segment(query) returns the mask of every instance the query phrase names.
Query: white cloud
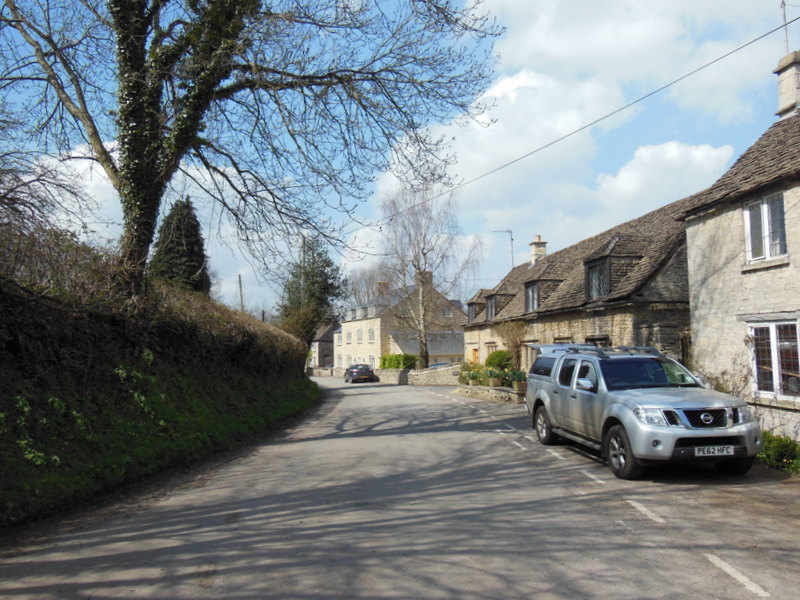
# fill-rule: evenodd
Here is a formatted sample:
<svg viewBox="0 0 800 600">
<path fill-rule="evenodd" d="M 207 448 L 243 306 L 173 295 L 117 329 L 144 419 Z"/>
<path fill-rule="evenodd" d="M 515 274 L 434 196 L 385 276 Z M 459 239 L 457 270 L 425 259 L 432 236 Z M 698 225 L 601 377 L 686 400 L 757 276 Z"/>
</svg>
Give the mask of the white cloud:
<svg viewBox="0 0 800 600">
<path fill-rule="evenodd" d="M 549 182 L 542 193 L 542 201 L 521 202 L 501 210 L 486 209 L 487 223 L 483 235 L 488 250 L 482 270 L 483 287 L 489 287 L 507 272 L 510 264 L 507 238 L 495 233 L 491 228 L 500 229 L 498 223 L 504 218 L 507 227 L 513 231 L 515 242 L 515 262 L 519 264 L 529 258 L 529 243 L 539 234 L 548 244 L 548 251 L 553 252 L 626 221 L 706 188 L 722 174 L 733 153 L 733 148 L 729 145 L 717 148 L 707 145 L 693 146 L 674 141 L 655 146 L 645 146 L 637 148 L 632 158 L 613 174 L 600 173 L 590 185 L 565 181 Z"/>
<path fill-rule="evenodd" d="M 651 91 L 726 53 L 781 24 L 781 16 L 778 4 L 740 0 L 672 0 L 668 2 L 642 2 L 638 0 L 607 0 L 600 4 L 593 0 L 489 0 L 487 8 L 494 11 L 508 28 L 507 35 L 498 45 L 503 70 L 510 72 L 533 68 L 560 78 L 581 77 L 599 78 L 608 84 L 631 86 L 637 95 Z M 782 35 L 773 36 L 693 77 L 690 85 L 677 87 L 669 93 L 673 100 L 728 122 L 734 118 L 749 118 L 759 100 L 749 93 L 752 85 L 769 77 L 769 71 L 784 52 Z"/>
<path fill-rule="evenodd" d="M 671 141 L 657 146 L 643 146 L 636 149 L 633 159 L 622 167 L 616 175 L 600 174 L 597 179 L 597 195 L 599 203 L 608 212 L 620 217 L 636 210 L 644 213 L 702 190 L 720 176 L 733 154 L 733 147 L 729 145 L 717 148 L 708 145 L 692 146 L 675 141 Z"/>
</svg>

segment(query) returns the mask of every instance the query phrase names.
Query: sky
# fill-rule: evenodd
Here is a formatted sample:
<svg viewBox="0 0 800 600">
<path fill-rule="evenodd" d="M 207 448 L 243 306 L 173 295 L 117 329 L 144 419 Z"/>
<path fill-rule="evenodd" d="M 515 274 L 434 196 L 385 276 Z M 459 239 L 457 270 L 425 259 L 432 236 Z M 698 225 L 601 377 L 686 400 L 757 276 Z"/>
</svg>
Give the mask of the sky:
<svg viewBox="0 0 800 600">
<path fill-rule="evenodd" d="M 781 0 L 485 0 L 483 6 L 507 31 L 494 45 L 500 59 L 487 95 L 494 105 L 485 120 L 490 126 L 441 124 L 434 129 L 452 138 L 457 160 L 451 175 L 466 184 L 454 191 L 463 236 L 481 241 L 484 254 L 479 272 L 466 283 L 467 297 L 480 288 L 493 288 L 513 265 L 530 260 L 529 244 L 539 234 L 550 253 L 708 187 L 774 122 L 777 105 L 777 79 L 773 71 L 787 51 L 786 32 L 779 30 L 620 112 L 615 111 L 762 36 L 784 22 Z M 237 308 L 240 302 L 239 276 L 244 306 L 255 313 L 273 308 L 280 292 L 274 283 L 260 281 L 252 265 L 214 232 L 213 217 L 204 212 L 207 225 L 206 242 L 217 299 Z M 374 195 L 358 209 L 358 219 L 378 221 L 380 198 L 396 187 L 391 175 L 380 174 Z M 356 261 L 352 254 L 342 260 L 344 270 L 368 264 L 379 232 L 363 227 L 351 240 L 368 253 Z M 788 51 L 800 50 L 800 21 L 788 26 Z M 800 2 L 784 5 L 787 21 L 800 17 Z M 98 195 L 108 193 L 107 184 L 99 177 L 89 180 Z"/>
</svg>

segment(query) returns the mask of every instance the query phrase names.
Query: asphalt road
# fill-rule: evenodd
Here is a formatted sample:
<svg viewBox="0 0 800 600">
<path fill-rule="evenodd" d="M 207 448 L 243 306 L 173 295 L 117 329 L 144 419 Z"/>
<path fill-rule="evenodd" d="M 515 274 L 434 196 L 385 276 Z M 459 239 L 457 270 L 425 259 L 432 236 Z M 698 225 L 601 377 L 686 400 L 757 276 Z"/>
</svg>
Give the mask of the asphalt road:
<svg viewBox="0 0 800 600">
<path fill-rule="evenodd" d="M 320 378 L 329 391 L 327 401 L 313 416 L 250 450 L 183 477 L 158 490 L 120 501 L 116 505 L 16 534 L 16 543 L 0 546 L 0 597 L 11 600 L 145 598 L 178 600 L 193 598 L 268 599 L 348 598 L 381 599 L 565 599 L 569 598 L 702 599 L 796 598 L 800 584 L 800 481 L 760 467 L 744 477 L 724 476 L 709 468 L 648 470 L 641 481 L 617 481 L 597 457 L 568 444 L 546 448 L 535 442 L 524 406 L 476 401 L 456 395 L 451 389 L 345 383 Z"/>
</svg>

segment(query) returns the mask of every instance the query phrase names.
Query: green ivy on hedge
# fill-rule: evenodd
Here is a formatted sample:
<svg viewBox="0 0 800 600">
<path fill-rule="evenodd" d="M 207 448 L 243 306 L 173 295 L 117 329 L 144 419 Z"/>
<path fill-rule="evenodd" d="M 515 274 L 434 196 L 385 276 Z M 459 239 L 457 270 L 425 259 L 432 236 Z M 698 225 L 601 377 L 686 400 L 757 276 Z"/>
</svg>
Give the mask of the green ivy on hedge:
<svg viewBox="0 0 800 600">
<path fill-rule="evenodd" d="M 412 369 L 416 366 L 417 357 L 416 355 L 404 354 L 386 354 L 381 356 L 380 363 L 380 369 Z"/>
</svg>

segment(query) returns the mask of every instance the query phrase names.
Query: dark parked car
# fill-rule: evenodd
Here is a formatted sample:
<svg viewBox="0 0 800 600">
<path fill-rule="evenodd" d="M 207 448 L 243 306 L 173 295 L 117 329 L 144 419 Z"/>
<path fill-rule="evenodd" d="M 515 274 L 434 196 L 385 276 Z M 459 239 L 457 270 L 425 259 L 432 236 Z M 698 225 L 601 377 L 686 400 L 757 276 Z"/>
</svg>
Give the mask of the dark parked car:
<svg viewBox="0 0 800 600">
<path fill-rule="evenodd" d="M 371 367 L 366 364 L 353 364 L 346 369 L 343 381 L 353 383 L 359 381 L 376 381 L 377 379 Z"/>
</svg>

